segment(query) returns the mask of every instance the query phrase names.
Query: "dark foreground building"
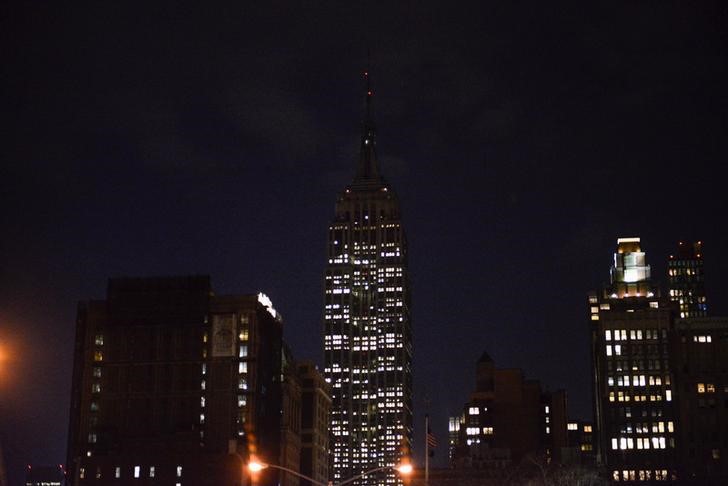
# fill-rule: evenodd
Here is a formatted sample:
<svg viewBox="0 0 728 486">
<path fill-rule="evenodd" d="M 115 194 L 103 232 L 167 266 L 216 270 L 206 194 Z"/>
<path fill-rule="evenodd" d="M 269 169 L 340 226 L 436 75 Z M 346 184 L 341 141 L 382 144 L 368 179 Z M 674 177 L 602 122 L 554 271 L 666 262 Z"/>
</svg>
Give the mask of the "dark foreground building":
<svg viewBox="0 0 728 486">
<path fill-rule="evenodd" d="M 524 462 L 533 465 L 537 462 L 547 468 L 551 463 L 561 463 L 563 454 L 568 451 L 567 408 L 565 391 L 545 392 L 538 381 L 525 379 L 521 369 L 497 369 L 488 353 L 483 353 L 477 364 L 475 389 L 465 404 L 461 415 L 450 418 L 450 456 L 452 469 L 474 471 L 464 476 L 499 482 L 512 477 Z M 570 455 L 569 460 L 579 463 L 579 453 Z M 460 477 L 459 473 L 451 477 Z"/>
<path fill-rule="evenodd" d="M 79 305 L 77 322 L 68 449 L 69 484 L 147 485 L 172 486 L 239 485 L 243 477 L 241 465 L 253 453 L 263 461 L 274 463 L 281 457 L 281 373 L 282 321 L 266 295 L 215 296 L 208 277 L 128 278 L 110 280 L 106 300 L 84 302 Z M 275 471 L 267 470 L 262 473 L 258 484 L 275 484 L 279 481 Z"/>
<path fill-rule="evenodd" d="M 672 347 L 676 358 L 675 369 L 677 383 L 678 417 L 678 443 L 680 458 L 679 476 L 681 484 L 708 485 L 728 485 L 728 318 L 704 317 L 677 321 Z"/>
</svg>

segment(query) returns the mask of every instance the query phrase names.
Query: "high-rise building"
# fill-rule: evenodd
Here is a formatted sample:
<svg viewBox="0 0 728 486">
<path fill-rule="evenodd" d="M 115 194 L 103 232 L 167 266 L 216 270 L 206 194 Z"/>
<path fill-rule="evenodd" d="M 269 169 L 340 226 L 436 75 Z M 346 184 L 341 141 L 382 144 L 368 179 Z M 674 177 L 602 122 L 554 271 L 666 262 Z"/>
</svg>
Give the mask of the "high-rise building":
<svg viewBox="0 0 728 486">
<path fill-rule="evenodd" d="M 698 241 L 691 244 L 681 241 L 678 245 L 677 252 L 669 256 L 668 265 L 669 299 L 679 304 L 679 314 L 680 318 L 707 317 L 707 305 L 704 280 L 702 249 L 702 242 Z"/>
<path fill-rule="evenodd" d="M 599 292 L 590 294 L 589 298 L 592 338 L 593 382 L 595 421 L 598 435 L 597 446 L 597 460 L 613 481 L 654 481 L 673 480 L 677 478 L 676 425 L 678 413 L 674 400 L 677 392 L 670 348 L 670 339 L 674 325 L 675 310 L 671 300 L 661 297 L 658 287 L 650 280 L 650 268 L 641 249 L 639 238 L 619 238 L 610 273 L 610 283 Z"/>
<path fill-rule="evenodd" d="M 253 453 L 265 462 L 276 463 L 281 455 L 281 369 L 282 319 L 265 295 L 215 296 L 208 277 L 128 278 L 110 280 L 106 300 L 79 303 L 76 332 L 68 452 L 69 477 L 72 485 L 95 484 L 181 486 L 238 485 L 244 480 L 242 464 Z M 277 471 L 265 470 L 257 484 L 278 484 Z"/>
<path fill-rule="evenodd" d="M 396 466 L 402 456 L 409 454 L 412 436 L 412 344 L 406 237 L 402 226 L 398 200 L 392 188 L 380 175 L 376 150 L 376 131 L 370 115 L 371 90 L 368 90 L 358 166 L 353 182 L 344 189 L 337 199 L 334 218 L 329 227 L 325 276 L 324 307 L 324 336 L 325 378 L 332 388 L 331 439 L 332 460 L 331 479 L 336 483 L 375 468 Z M 391 484 L 400 481 L 392 469 L 362 479 L 359 484 Z"/>
</svg>

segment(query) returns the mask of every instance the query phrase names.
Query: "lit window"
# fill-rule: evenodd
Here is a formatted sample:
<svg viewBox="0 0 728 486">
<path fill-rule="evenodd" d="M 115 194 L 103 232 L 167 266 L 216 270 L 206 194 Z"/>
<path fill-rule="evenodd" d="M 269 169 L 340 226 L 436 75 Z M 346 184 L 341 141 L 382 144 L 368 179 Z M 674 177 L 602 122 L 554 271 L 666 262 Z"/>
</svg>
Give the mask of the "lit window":
<svg viewBox="0 0 728 486">
<path fill-rule="evenodd" d="M 94 367 L 93 370 L 93 377 L 98 378 L 100 378 L 102 374 L 102 372 L 101 368 L 97 367 Z"/>
<path fill-rule="evenodd" d="M 484 427 L 483 430 L 483 434 L 488 435 L 493 435 L 493 427 Z"/>
<path fill-rule="evenodd" d="M 711 383 L 707 383 L 709 384 L 706 384 L 706 392 L 709 393 L 715 393 L 715 385 Z"/>
<path fill-rule="evenodd" d="M 607 341 L 611 341 L 612 337 L 611 330 L 605 330 L 605 340 Z"/>
<path fill-rule="evenodd" d="M 568 423 L 567 426 L 567 430 L 574 431 L 578 430 L 578 424 L 576 423 Z"/>
<path fill-rule="evenodd" d="M 243 358 L 248 356 L 248 346 L 246 345 L 240 345 L 239 352 L 239 357 Z"/>
<path fill-rule="evenodd" d="M 177 477 L 181 477 L 182 475 L 182 466 L 177 466 L 176 469 L 176 475 Z"/>
<path fill-rule="evenodd" d="M 120 478 L 121 476 L 121 468 L 118 466 L 116 466 L 115 469 L 114 477 L 116 478 Z"/>
<path fill-rule="evenodd" d="M 149 476 L 150 478 L 154 478 L 155 476 L 155 466 L 150 466 L 149 471 Z"/>
<path fill-rule="evenodd" d="M 469 407 L 469 414 L 472 415 L 478 415 L 479 413 L 479 408 L 477 407 Z"/>
<path fill-rule="evenodd" d="M 99 346 L 103 346 L 104 342 L 104 339 L 103 334 L 96 334 L 95 337 L 95 345 Z"/>
<path fill-rule="evenodd" d="M 703 383 L 697 383 L 697 393 L 705 393 L 705 384 Z"/>
<path fill-rule="evenodd" d="M 99 361 L 103 361 L 103 352 L 98 350 L 94 352 L 94 361 L 101 362 Z"/>
<path fill-rule="evenodd" d="M 85 477 L 85 468 L 81 467 L 79 470 L 79 477 L 80 479 L 84 479 Z"/>
<path fill-rule="evenodd" d="M 140 470 L 141 470 L 140 466 L 134 466 L 133 473 L 133 477 L 135 478 L 139 478 L 140 476 Z"/>
</svg>

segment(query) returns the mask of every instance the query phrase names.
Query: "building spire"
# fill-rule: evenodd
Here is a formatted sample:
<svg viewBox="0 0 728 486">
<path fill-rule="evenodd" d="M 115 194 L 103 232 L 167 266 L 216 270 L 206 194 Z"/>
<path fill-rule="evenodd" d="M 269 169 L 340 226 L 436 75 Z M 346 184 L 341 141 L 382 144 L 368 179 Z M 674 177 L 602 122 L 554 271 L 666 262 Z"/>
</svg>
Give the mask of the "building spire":
<svg viewBox="0 0 728 486">
<path fill-rule="evenodd" d="M 383 182 L 379 172 L 378 163 L 376 153 L 376 129 L 372 118 L 371 105 L 374 93 L 372 88 L 369 67 L 369 63 L 367 63 L 367 69 L 362 73 L 366 82 L 365 115 L 362 130 L 362 134 L 360 152 L 360 156 L 357 173 L 354 180 L 354 185 L 367 185 L 380 184 Z"/>
</svg>

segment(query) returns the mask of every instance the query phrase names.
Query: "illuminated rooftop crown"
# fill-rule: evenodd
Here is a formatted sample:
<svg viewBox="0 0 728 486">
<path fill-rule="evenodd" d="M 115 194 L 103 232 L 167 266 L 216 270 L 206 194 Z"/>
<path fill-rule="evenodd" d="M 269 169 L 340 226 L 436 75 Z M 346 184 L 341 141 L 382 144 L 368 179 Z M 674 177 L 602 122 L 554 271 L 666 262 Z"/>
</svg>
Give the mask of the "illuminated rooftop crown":
<svg viewBox="0 0 728 486">
<path fill-rule="evenodd" d="M 650 280 L 650 266 L 646 264 L 646 260 L 645 253 L 641 251 L 639 237 L 631 238 L 619 238 L 617 241 L 618 246 L 617 251 L 614 255 L 614 263 L 610 270 L 610 279 L 612 284 L 619 283 L 630 283 L 646 281 Z"/>
</svg>

